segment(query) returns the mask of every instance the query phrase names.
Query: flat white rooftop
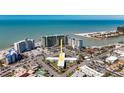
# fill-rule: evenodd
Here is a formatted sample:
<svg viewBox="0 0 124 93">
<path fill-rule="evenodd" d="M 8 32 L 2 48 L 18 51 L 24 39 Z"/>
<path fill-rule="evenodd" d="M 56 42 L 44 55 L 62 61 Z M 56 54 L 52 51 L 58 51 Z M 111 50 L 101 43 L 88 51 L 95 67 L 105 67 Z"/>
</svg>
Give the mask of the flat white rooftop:
<svg viewBox="0 0 124 93">
<path fill-rule="evenodd" d="M 85 75 L 93 77 L 99 77 L 103 76 L 103 74 L 96 71 L 85 65 L 81 67 L 80 66 L 80 70 L 75 72 L 72 76 L 73 77 L 83 77 Z"/>
</svg>

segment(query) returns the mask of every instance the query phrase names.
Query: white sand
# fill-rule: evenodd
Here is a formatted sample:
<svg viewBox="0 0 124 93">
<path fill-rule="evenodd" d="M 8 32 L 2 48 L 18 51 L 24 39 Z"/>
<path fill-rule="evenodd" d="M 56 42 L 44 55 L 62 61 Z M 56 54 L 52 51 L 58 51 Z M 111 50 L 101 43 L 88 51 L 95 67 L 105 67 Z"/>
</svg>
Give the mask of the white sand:
<svg viewBox="0 0 124 93">
<path fill-rule="evenodd" d="M 95 32 L 84 33 L 74 34 L 74 35 L 86 37 L 90 37 L 89 34 L 93 34 L 98 33 L 102 34 L 106 33 L 115 32 L 115 30 L 111 31 L 107 31 Z"/>
</svg>

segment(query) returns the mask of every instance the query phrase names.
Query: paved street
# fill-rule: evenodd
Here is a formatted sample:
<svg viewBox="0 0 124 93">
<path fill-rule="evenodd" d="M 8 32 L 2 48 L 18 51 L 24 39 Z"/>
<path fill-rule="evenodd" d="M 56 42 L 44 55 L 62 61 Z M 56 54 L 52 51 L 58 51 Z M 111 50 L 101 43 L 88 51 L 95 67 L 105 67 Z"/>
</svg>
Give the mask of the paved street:
<svg viewBox="0 0 124 93">
<path fill-rule="evenodd" d="M 66 77 L 67 75 L 73 71 L 75 71 L 76 68 L 82 66 L 84 66 L 86 64 L 86 60 L 85 62 L 81 62 L 81 64 L 78 64 L 71 67 L 65 72 L 62 74 L 62 77 Z"/>
</svg>

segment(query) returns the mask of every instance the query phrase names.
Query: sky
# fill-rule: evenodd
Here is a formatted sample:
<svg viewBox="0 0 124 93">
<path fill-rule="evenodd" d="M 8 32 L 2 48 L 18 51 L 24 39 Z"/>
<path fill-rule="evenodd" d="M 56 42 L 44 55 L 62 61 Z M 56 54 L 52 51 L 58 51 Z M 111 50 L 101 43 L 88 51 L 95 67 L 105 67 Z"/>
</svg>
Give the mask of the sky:
<svg viewBox="0 0 124 93">
<path fill-rule="evenodd" d="M 124 15 L 0 15 L 0 20 L 24 20 L 22 19 L 27 20 L 124 20 Z"/>
</svg>

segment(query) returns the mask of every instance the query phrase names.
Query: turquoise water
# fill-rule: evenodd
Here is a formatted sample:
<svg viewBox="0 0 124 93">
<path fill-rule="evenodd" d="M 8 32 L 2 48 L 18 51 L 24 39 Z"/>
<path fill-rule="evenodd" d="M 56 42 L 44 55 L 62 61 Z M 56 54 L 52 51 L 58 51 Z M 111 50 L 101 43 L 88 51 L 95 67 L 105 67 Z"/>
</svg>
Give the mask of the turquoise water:
<svg viewBox="0 0 124 93">
<path fill-rule="evenodd" d="M 0 49 L 6 48 L 13 44 L 15 42 L 23 39 L 27 37 L 30 38 L 36 39 L 37 40 L 39 39 L 41 35 L 45 35 L 62 34 L 80 33 L 86 32 L 103 31 L 107 31 L 114 30 L 118 27 L 116 26 L 124 26 L 124 21 L 116 20 L 0 20 Z"/>
</svg>

